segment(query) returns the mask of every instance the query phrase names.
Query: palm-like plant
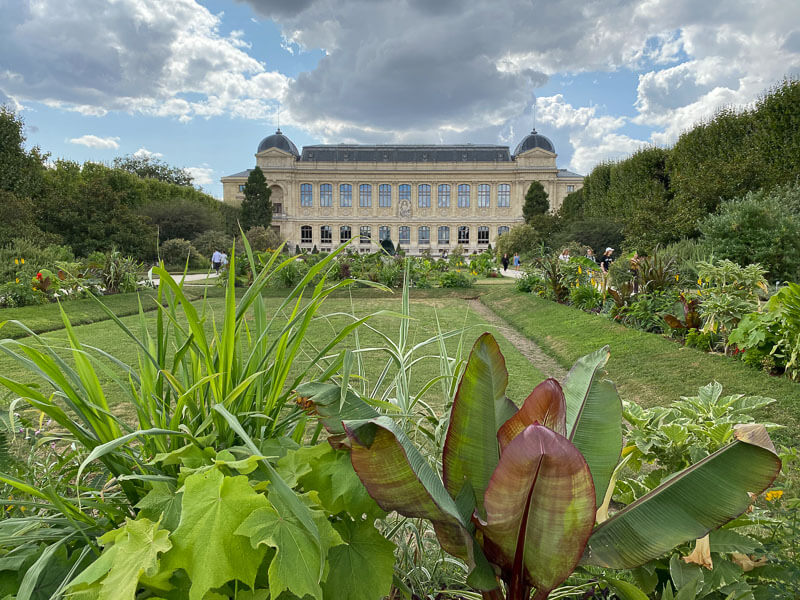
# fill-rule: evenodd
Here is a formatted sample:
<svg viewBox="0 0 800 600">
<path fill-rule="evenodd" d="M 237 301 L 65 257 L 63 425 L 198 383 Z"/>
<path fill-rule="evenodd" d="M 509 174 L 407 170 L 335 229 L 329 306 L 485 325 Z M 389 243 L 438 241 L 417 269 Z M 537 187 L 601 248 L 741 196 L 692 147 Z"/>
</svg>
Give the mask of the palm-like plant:
<svg viewBox="0 0 800 600">
<path fill-rule="evenodd" d="M 526 599 L 545 600 L 581 563 L 616 569 L 633 568 L 663 554 L 683 542 L 700 537 L 742 513 L 750 505 L 750 493 L 759 493 L 772 483 L 782 465 L 764 428 L 754 424 L 737 429 L 736 441 L 672 477 L 645 496 L 606 519 L 622 447 L 621 403 L 613 384 L 601 376 L 609 354 L 607 347 L 577 361 L 562 385 L 550 378 L 537 386 L 519 409 L 504 395 L 509 376 L 497 343 L 488 332 L 476 341 L 456 393 L 443 452 L 441 477 L 390 417 L 381 416 L 351 393 L 343 393 L 330 384 L 313 384 L 297 389 L 306 403 L 322 416 L 324 425 L 351 449 L 352 464 L 371 495 L 384 510 L 431 520 L 443 549 L 467 562 L 471 569 L 467 582 L 488 599 Z"/>
</svg>

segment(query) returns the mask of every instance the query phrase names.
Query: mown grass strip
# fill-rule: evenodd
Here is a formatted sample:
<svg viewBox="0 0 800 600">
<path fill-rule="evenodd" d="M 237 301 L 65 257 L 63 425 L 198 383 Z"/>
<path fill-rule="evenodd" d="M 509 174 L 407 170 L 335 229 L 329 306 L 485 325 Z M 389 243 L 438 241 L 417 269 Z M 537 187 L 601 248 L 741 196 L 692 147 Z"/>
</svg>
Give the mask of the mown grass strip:
<svg viewBox="0 0 800 600">
<path fill-rule="evenodd" d="M 607 368 L 610 377 L 616 384 L 623 399 L 635 401 L 643 406 L 666 405 L 682 396 L 695 395 L 698 388 L 714 380 L 722 383 L 725 395 L 737 393 L 775 398 L 777 402 L 755 416 L 760 420 L 774 421 L 786 427 L 774 433 L 775 440 L 790 446 L 800 441 L 800 385 L 783 378 L 772 377 L 731 358 L 684 347 L 660 335 L 641 332 L 615 323 L 603 316 L 591 314 L 517 291 L 512 286 L 494 287 L 481 295 L 480 300 L 563 366 L 568 367 L 578 358 L 607 344 L 611 345 L 611 356 Z"/>
</svg>

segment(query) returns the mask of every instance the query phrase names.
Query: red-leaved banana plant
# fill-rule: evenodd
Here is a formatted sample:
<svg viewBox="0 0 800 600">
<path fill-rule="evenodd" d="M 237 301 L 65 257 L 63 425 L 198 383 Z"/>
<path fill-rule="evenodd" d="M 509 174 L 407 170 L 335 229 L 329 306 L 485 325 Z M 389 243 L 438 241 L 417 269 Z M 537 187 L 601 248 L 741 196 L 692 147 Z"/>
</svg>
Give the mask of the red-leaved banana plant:
<svg viewBox="0 0 800 600">
<path fill-rule="evenodd" d="M 538 385 L 518 409 L 505 395 L 509 375 L 495 338 L 485 332 L 474 345 L 454 399 L 442 460 L 441 477 L 390 416 L 380 415 L 350 390 L 343 393 L 335 384 L 307 383 L 297 390 L 302 403 L 319 414 L 333 438 L 350 448 L 352 465 L 371 496 L 385 510 L 431 521 L 444 550 L 466 561 L 471 569 L 467 582 L 489 599 L 543 600 L 582 563 L 617 569 L 633 568 L 666 553 L 680 543 L 699 538 L 742 513 L 750 505 L 749 493 L 759 494 L 771 484 L 782 465 L 763 426 L 747 426 L 737 430 L 736 441 L 685 470 L 598 525 L 595 512 L 605 496 L 622 450 L 621 402 L 613 384 L 602 377 L 609 354 L 607 347 L 578 360 L 562 384 L 551 378 Z"/>
</svg>

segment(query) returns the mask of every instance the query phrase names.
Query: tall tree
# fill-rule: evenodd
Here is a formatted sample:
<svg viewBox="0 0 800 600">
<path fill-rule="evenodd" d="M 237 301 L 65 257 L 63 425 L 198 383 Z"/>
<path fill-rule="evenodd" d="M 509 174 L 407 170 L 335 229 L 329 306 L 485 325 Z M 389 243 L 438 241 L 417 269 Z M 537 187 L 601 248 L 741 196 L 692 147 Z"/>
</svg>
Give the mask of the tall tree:
<svg viewBox="0 0 800 600">
<path fill-rule="evenodd" d="M 272 204 L 270 200 L 271 192 L 266 182 L 265 176 L 260 168 L 257 165 L 250 173 L 246 184 L 244 188 L 244 199 L 241 206 L 241 218 L 242 228 L 246 230 L 256 226 L 269 227 L 272 219 Z"/>
<path fill-rule="evenodd" d="M 164 182 L 185 186 L 192 186 L 193 182 L 193 178 L 191 174 L 184 169 L 173 167 L 164 162 L 149 156 L 143 156 L 125 155 L 127 156 L 114 158 L 113 167 L 136 175 L 141 178 L 154 179 Z"/>
<path fill-rule="evenodd" d="M 550 206 L 549 202 L 548 195 L 541 183 L 537 181 L 533 181 L 526 193 L 523 208 L 523 215 L 525 222 L 530 224 L 534 216 L 543 214 L 547 212 Z"/>
</svg>

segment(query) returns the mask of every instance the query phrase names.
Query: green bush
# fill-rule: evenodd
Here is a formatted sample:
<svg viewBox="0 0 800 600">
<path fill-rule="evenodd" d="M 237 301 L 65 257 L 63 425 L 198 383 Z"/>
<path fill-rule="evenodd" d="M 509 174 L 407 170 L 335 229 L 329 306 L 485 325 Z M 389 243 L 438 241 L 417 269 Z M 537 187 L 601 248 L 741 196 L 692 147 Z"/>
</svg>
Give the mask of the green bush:
<svg viewBox="0 0 800 600">
<path fill-rule="evenodd" d="M 39 246 L 32 240 L 17 238 L 0 249 L 0 282 L 13 282 L 17 278 L 30 280 L 39 271 L 44 268 L 53 269 L 57 262 L 70 262 L 74 260 L 73 254 L 69 247 L 65 246 L 50 245 L 43 247 Z"/>
<path fill-rule="evenodd" d="M 8 283 L 0 284 L 0 308 L 13 308 L 47 303 L 49 300 L 45 292 L 32 286 L 31 281 L 28 279 L 24 280 L 14 281 Z"/>
<path fill-rule="evenodd" d="M 471 288 L 474 284 L 474 278 L 473 278 L 465 273 L 456 270 L 454 271 L 448 271 L 441 274 L 439 278 L 439 283 L 442 288 Z"/>
<path fill-rule="evenodd" d="M 603 305 L 603 295 L 594 285 L 581 285 L 574 287 L 570 290 L 570 303 L 577 308 L 587 311 L 597 311 L 601 309 Z"/>
<path fill-rule="evenodd" d="M 711 332 L 705 332 L 695 329 L 690 329 L 687 334 L 685 342 L 686 347 L 698 349 L 707 352 L 713 351 L 720 341 L 720 337 L 718 334 Z"/>
<path fill-rule="evenodd" d="M 177 238 L 163 242 L 160 247 L 160 256 L 166 265 L 172 268 L 182 268 L 186 265 L 188 257 L 188 264 L 189 268 L 201 268 L 209 266 L 209 259 L 199 254 L 198 252 L 190 242 L 184 239 Z"/>
<path fill-rule="evenodd" d="M 210 230 L 202 233 L 192 240 L 192 244 L 201 255 L 210 259 L 214 251 L 218 250 L 229 254 L 233 245 L 233 237 L 222 231 L 216 230 Z"/>
<path fill-rule="evenodd" d="M 515 286 L 518 291 L 528 293 L 540 291 L 543 291 L 545 287 L 545 281 L 537 272 L 531 271 L 526 271 L 524 275 L 516 280 Z"/>
<path fill-rule="evenodd" d="M 267 228 L 260 226 L 256 226 L 247 230 L 245 234 L 249 243 L 254 251 L 264 251 L 277 249 L 283 241 L 278 233 L 271 228 Z M 237 255 L 243 255 L 243 248 L 240 241 L 237 245 Z"/>
</svg>

